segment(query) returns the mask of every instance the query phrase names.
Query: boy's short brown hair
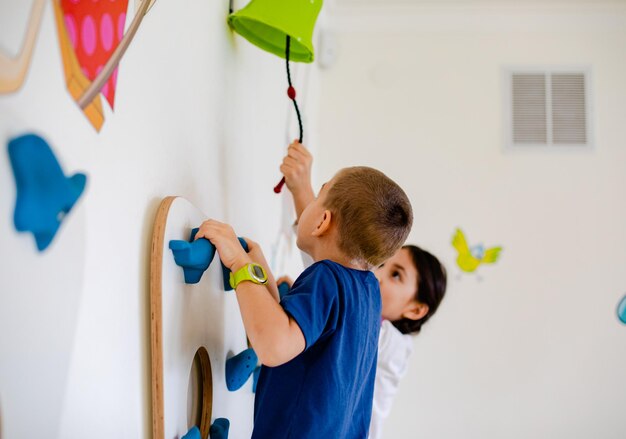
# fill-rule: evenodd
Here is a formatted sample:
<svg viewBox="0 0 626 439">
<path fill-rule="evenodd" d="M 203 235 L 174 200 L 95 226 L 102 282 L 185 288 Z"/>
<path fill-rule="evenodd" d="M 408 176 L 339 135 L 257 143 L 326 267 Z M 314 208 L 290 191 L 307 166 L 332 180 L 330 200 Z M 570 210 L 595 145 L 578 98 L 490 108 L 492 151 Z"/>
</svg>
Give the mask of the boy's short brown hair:
<svg viewBox="0 0 626 439">
<path fill-rule="evenodd" d="M 394 254 L 404 243 L 411 229 L 413 218 L 412 207 L 406 194 L 395 182 L 378 170 L 367 167 L 350 167 L 338 171 L 323 203 L 338 219 L 339 248 L 350 258 L 367 264 L 371 267 L 376 267 Z"/>
</svg>

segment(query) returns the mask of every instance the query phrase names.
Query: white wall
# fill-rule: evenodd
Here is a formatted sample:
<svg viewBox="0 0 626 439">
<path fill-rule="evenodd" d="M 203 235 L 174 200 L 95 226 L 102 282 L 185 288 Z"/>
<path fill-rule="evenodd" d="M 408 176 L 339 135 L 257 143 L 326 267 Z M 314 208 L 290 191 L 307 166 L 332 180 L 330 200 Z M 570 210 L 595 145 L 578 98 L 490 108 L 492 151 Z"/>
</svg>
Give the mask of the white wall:
<svg viewBox="0 0 626 439">
<path fill-rule="evenodd" d="M 477 439 L 622 438 L 626 400 L 626 327 L 616 320 L 616 306 L 626 291 L 626 57 L 626 17 L 623 6 L 602 10 L 562 6 L 552 11 L 536 8 L 497 7 L 486 1 L 475 7 L 404 9 L 396 14 L 383 7 L 374 14 L 347 11 L 333 22 L 338 46 L 337 63 L 321 75 L 320 139 L 316 170 L 319 182 L 329 179 L 339 167 L 364 163 L 381 169 L 407 189 L 415 211 L 415 224 L 409 240 L 439 255 L 449 270 L 449 289 L 440 311 L 415 340 L 415 351 L 385 431 L 388 438 Z M 503 151 L 502 66 L 512 65 L 590 65 L 595 147 L 592 151 Z M 481 271 L 482 280 L 460 274 L 450 242 L 455 227 L 463 227 L 471 244 L 504 245 L 500 263 Z"/>
<path fill-rule="evenodd" d="M 43 254 L 37 253 L 31 235 L 15 233 L 12 222 L 15 189 L 7 153 L 0 154 L 0 417 L 3 437 L 9 439 L 38 434 L 64 438 L 83 437 L 87 431 L 93 437 L 141 438 L 151 436 L 150 370 L 149 261 L 152 225 L 159 201 L 167 195 L 182 195 L 211 217 L 231 222 L 239 234 L 259 240 L 269 256 L 280 225 L 283 203 L 271 190 L 281 177 L 278 168 L 286 147 L 286 116 L 290 110 L 283 60 L 261 51 L 230 32 L 226 24 L 228 1 L 202 1 L 180 2 L 158 0 L 148 13 L 120 65 L 115 113 L 108 111 L 100 134 L 93 130 L 66 91 L 51 4 L 47 4 L 30 71 L 20 92 L 0 97 L 0 137 L 3 143 L 27 131 L 35 131 L 49 141 L 67 174 L 82 170 L 89 176 L 86 192 L 62 226 L 50 247 Z M 6 50 L 17 52 L 31 3 L 3 1 L 0 6 L 0 42 Z M 130 1 L 128 24 L 134 10 Z"/>
<path fill-rule="evenodd" d="M 403 184 L 413 201 L 417 217 L 411 240 L 440 255 L 450 270 L 450 289 L 440 312 L 416 340 L 416 350 L 386 430 L 389 438 L 619 438 L 626 404 L 625 355 L 626 328 L 615 319 L 616 302 L 626 291 L 625 166 L 626 103 L 625 20 L 622 8 L 609 11 L 569 10 L 565 13 L 504 10 L 494 14 L 476 9 L 469 14 L 434 10 L 371 21 L 354 15 L 338 22 L 339 54 L 336 65 L 321 75 L 322 118 L 317 125 L 310 110 L 306 139 L 316 152 L 316 184 L 330 177 L 339 167 L 359 163 L 377 166 Z M 285 97 L 284 62 L 232 36 L 225 25 L 228 2 L 156 0 L 120 66 L 115 113 L 109 112 L 100 135 L 94 132 L 66 92 L 51 7 L 47 5 L 28 78 L 19 93 L 0 96 L 0 135 L 3 141 L 27 131 L 37 131 L 51 143 L 66 172 L 85 171 L 89 178 L 87 190 L 45 254 L 36 253 L 31 235 L 14 233 L 12 222 L 15 188 L 6 152 L 0 161 L 0 436 L 10 439 L 44 431 L 50 437 L 150 437 L 148 272 L 151 226 L 159 199 L 172 194 L 185 196 L 208 215 L 231 221 L 240 234 L 259 239 L 269 254 L 280 223 L 282 199 L 272 194 L 286 139 L 285 120 L 292 108 Z M 591 65 L 596 147 L 590 152 L 504 154 L 502 148 L 501 65 L 522 63 Z M 482 282 L 470 277 L 458 279 L 450 240 L 454 227 L 463 226 L 470 240 L 505 246 L 500 264 L 484 269 Z M 26 2 L 0 2 L 0 44 L 17 49 L 29 9 Z M 311 101 L 318 86 L 312 79 Z"/>
</svg>

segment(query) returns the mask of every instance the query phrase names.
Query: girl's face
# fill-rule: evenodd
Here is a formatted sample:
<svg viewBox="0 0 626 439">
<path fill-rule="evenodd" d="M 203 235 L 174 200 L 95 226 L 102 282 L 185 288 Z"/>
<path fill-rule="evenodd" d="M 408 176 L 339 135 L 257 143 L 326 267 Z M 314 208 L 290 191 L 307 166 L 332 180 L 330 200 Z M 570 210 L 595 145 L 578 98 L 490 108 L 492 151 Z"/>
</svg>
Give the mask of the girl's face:
<svg viewBox="0 0 626 439">
<path fill-rule="evenodd" d="M 418 279 L 419 275 L 410 255 L 409 250 L 405 249 L 400 249 L 389 259 L 374 272 L 379 281 L 382 300 L 382 317 L 390 321 L 396 321 L 405 318 L 417 320 L 425 315 L 428 310 L 428 306 L 419 302 L 415 299 L 417 291 Z"/>
</svg>

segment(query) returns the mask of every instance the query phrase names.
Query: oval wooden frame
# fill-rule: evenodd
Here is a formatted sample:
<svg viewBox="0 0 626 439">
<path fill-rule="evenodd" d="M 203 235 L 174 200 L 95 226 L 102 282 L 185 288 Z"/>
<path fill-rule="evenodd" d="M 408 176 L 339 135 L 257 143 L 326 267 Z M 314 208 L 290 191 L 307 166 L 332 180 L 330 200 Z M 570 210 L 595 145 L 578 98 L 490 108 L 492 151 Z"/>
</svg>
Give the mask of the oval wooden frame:
<svg viewBox="0 0 626 439">
<path fill-rule="evenodd" d="M 200 376 L 202 392 L 200 406 L 201 415 L 200 428 L 202 438 L 208 437 L 211 423 L 212 411 L 212 398 L 213 392 L 211 363 L 207 349 L 203 346 L 201 346 L 196 353 L 200 361 Z"/>
<path fill-rule="evenodd" d="M 162 312 L 162 269 L 164 240 L 169 210 L 173 202 L 178 197 L 170 196 L 162 200 L 158 208 L 153 229 L 151 249 L 150 280 L 151 345 L 151 361 L 152 419 L 152 425 L 153 439 L 164 439 L 164 411 L 163 370 L 163 335 Z M 197 353 L 199 353 L 202 384 L 201 421 L 200 430 L 203 437 L 208 437 L 211 422 L 213 397 L 212 370 L 208 352 L 204 346 L 199 346 Z"/>
</svg>

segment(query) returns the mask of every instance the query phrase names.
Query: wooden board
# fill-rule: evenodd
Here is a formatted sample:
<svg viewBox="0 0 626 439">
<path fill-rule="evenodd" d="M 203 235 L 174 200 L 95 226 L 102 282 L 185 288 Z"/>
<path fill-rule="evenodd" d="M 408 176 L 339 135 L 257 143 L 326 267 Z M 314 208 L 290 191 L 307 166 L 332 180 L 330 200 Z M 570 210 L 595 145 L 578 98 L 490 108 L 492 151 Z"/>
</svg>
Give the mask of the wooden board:
<svg viewBox="0 0 626 439">
<path fill-rule="evenodd" d="M 170 240 L 188 240 L 192 228 L 199 226 L 207 217 L 188 201 L 180 197 L 167 197 L 160 204 L 154 224 L 151 254 L 151 276 L 150 281 L 153 435 L 153 439 L 178 439 L 191 428 L 188 404 L 189 383 L 194 357 L 199 348 L 205 347 L 211 364 L 205 370 L 210 371 L 212 390 L 205 390 L 203 399 L 206 413 L 206 404 L 211 404 L 208 416 L 211 422 L 201 422 L 202 438 L 207 438 L 208 427 L 212 421 L 219 417 L 227 417 L 231 423 L 229 438 L 233 439 L 251 437 L 254 395 L 251 390 L 251 379 L 238 392 L 228 392 L 225 381 L 225 360 L 246 348 L 246 338 L 234 292 L 224 292 L 221 280 L 221 270 L 217 254 L 198 284 L 186 285 L 184 281 L 182 269 L 176 265 L 168 245 Z M 205 382 L 205 389 L 211 389 Z"/>
</svg>

